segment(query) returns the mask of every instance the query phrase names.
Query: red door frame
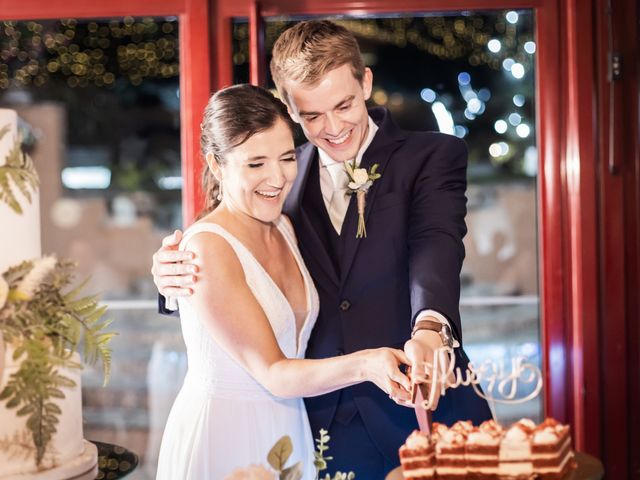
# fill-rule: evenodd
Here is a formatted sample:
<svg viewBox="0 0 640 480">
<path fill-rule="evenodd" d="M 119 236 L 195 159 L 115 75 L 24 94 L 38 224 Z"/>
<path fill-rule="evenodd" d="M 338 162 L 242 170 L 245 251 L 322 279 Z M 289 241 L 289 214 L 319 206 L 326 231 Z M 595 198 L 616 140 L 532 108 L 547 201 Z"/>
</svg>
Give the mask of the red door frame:
<svg viewBox="0 0 640 480">
<path fill-rule="evenodd" d="M 218 2 L 212 14 L 215 36 L 217 69 L 213 83 L 217 89 L 232 83 L 231 22 L 234 17 L 255 18 L 258 10 L 263 16 L 284 15 L 322 15 L 343 14 L 358 15 L 391 12 L 437 12 L 499 9 L 535 9 L 537 52 L 537 128 L 540 157 L 539 180 L 539 212 L 538 216 L 542 338 L 544 353 L 545 413 L 574 425 L 575 442 L 578 449 L 596 454 L 600 453 L 600 425 L 587 419 L 598 418 L 600 405 L 600 377 L 597 356 L 597 323 L 598 301 L 596 293 L 597 266 L 596 246 L 595 163 L 593 125 L 590 119 L 595 95 L 594 84 L 582 80 L 592 77 L 593 63 L 588 57 L 593 40 L 585 38 L 592 29 L 590 7 L 580 0 L 434 0 L 427 2 L 419 0 L 352 0 L 263 0 L 258 6 L 254 0 L 239 0 L 232 2 Z M 260 54 L 255 37 L 250 44 L 253 58 Z M 559 48 L 563 43 L 568 49 Z"/>
<path fill-rule="evenodd" d="M 74 0 L 0 0 L 0 20 L 14 20 L 72 18 L 100 18 L 134 16 L 175 16 L 179 17 L 180 81 L 181 149 L 182 158 L 183 190 L 183 220 L 187 226 L 199 210 L 202 198 L 200 181 L 201 165 L 199 150 L 199 132 L 203 109 L 207 102 L 211 91 L 211 79 L 209 39 L 209 0 L 122 0 L 100 1 Z"/>
<path fill-rule="evenodd" d="M 640 4 L 632 0 L 596 0 L 595 31 L 598 38 L 596 80 L 598 92 L 597 117 L 600 128 L 597 134 L 599 163 L 597 172 L 599 177 L 597 197 L 599 210 L 600 280 L 600 341 L 602 377 L 602 402 L 605 407 L 602 412 L 601 420 L 603 435 L 602 454 L 606 464 L 608 478 L 640 478 L 639 435 L 640 421 L 638 409 L 640 390 L 638 371 L 639 358 L 638 345 L 639 337 L 640 213 L 640 136 L 639 113 L 640 100 L 638 51 L 640 44 L 638 17 Z M 618 80 L 611 80 L 609 57 L 610 50 L 622 54 L 624 67 Z"/>
</svg>

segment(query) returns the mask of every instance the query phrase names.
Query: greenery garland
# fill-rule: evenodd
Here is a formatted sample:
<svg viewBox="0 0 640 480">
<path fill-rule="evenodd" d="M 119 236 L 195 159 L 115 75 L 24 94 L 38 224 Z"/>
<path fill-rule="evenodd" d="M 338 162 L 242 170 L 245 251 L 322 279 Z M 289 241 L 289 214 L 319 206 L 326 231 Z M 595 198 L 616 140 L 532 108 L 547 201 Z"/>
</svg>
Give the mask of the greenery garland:
<svg viewBox="0 0 640 480">
<path fill-rule="evenodd" d="M 74 263 L 66 260 L 60 261 L 53 257 L 44 257 L 31 261 L 26 261 L 6 271 L 0 278 L 0 339 L 2 346 L 10 345 L 14 346 L 13 361 L 21 361 L 18 371 L 12 374 L 0 394 L 0 401 L 6 401 L 6 408 L 17 409 L 16 415 L 28 417 L 26 423 L 32 439 L 36 465 L 40 465 L 59 422 L 61 411 L 54 399 L 65 398 L 64 388 L 72 388 L 76 386 L 74 381 L 59 372 L 64 368 L 82 368 L 72 357 L 79 346 L 83 346 L 85 362 L 93 364 L 100 358 L 103 366 L 105 386 L 110 375 L 111 355 L 108 345 L 115 333 L 105 331 L 111 321 L 101 320 L 107 307 L 99 306 L 97 296 L 80 297 L 80 291 L 86 282 L 74 289 L 65 293 L 73 278 Z"/>
</svg>

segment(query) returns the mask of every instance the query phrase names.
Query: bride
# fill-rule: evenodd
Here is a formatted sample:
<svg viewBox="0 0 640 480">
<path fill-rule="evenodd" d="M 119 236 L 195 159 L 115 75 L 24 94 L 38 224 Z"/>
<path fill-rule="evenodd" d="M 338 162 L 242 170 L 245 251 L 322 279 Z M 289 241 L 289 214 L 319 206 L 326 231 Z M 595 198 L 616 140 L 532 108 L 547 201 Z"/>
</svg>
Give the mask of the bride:
<svg viewBox="0 0 640 480">
<path fill-rule="evenodd" d="M 307 343 L 319 309 L 317 292 L 298 250 L 293 228 L 282 212 L 283 203 L 297 174 L 292 124 L 285 106 L 264 89 L 248 85 L 237 85 L 213 94 L 205 110 L 201 136 L 201 149 L 208 166 L 207 174 L 216 178 L 206 193 L 208 200 L 213 201 L 215 184 L 219 185 L 216 208 L 209 202 L 209 212 L 185 232 L 180 247 L 194 252 L 198 278 L 191 297 L 178 299 L 182 330 L 187 349 L 189 370 L 168 418 L 161 446 L 157 479 L 222 479 L 239 467 L 265 463 L 267 452 L 283 434 L 291 437 L 294 447 L 291 463 L 303 462 L 305 480 L 315 478 L 313 459 L 314 445 L 302 398 L 321 394 L 369 380 L 396 399 L 406 398 L 410 383 L 398 366 L 408 363 L 403 351 L 389 348 L 371 349 L 327 359 L 303 359 Z"/>
</svg>

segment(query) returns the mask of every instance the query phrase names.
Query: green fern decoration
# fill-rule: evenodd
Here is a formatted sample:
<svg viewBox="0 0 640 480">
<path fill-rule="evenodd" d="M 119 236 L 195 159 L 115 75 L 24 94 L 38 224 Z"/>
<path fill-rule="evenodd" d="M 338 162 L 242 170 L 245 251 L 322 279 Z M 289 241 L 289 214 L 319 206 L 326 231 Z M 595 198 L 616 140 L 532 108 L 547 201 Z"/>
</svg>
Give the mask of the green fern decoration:
<svg viewBox="0 0 640 480">
<path fill-rule="evenodd" d="M 0 166 L 0 201 L 5 203 L 18 214 L 22 214 L 23 210 L 14 190 L 15 186 L 30 204 L 32 200 L 32 192 L 36 193 L 39 183 L 38 176 L 32 160 L 29 156 L 23 153 L 21 149 L 21 140 L 19 136 L 15 141 L 6 158 L 4 165 Z M 0 129 L 0 140 L 11 131 L 8 124 Z"/>
<path fill-rule="evenodd" d="M 64 293 L 72 280 L 73 261 L 56 261 L 55 266 L 40 283 L 31 296 L 24 298 L 19 291 L 20 284 L 35 267 L 37 260 L 24 262 L 6 271 L 3 276 L 9 287 L 8 301 L 0 310 L 0 329 L 2 341 L 15 347 L 14 360 L 21 360 L 19 370 L 10 376 L 6 386 L 0 393 L 0 401 L 6 401 L 6 407 L 10 409 L 17 408 L 17 416 L 27 416 L 26 425 L 30 432 L 35 452 L 35 461 L 39 466 L 47 451 L 47 447 L 57 428 L 61 412 L 54 399 L 65 398 L 64 389 L 74 387 L 76 383 L 58 372 L 62 368 L 82 368 L 71 356 L 83 344 L 85 361 L 92 364 L 99 360 L 103 363 L 105 385 L 110 374 L 111 354 L 108 345 L 115 333 L 105 331 L 111 322 L 102 320 L 106 308 L 99 306 L 96 296 L 80 297 L 80 291 L 86 282 L 79 287 Z"/>
</svg>

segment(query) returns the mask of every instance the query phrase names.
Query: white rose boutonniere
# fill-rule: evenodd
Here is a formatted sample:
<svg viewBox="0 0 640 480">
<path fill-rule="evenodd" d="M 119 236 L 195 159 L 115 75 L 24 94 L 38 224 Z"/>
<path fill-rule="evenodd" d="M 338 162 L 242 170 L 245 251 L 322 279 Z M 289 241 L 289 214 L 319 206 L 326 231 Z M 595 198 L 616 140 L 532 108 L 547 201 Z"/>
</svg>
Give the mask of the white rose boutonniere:
<svg viewBox="0 0 640 480">
<path fill-rule="evenodd" d="M 356 238 L 366 238 L 366 229 L 364 217 L 365 203 L 366 194 L 374 181 L 380 178 L 382 174 L 376 173 L 379 164 L 374 164 L 368 172 L 365 168 L 356 168 L 355 159 L 353 163 L 345 162 L 345 169 L 349 179 L 348 188 L 350 194 L 356 194 L 358 211 L 358 226 Z"/>
</svg>

